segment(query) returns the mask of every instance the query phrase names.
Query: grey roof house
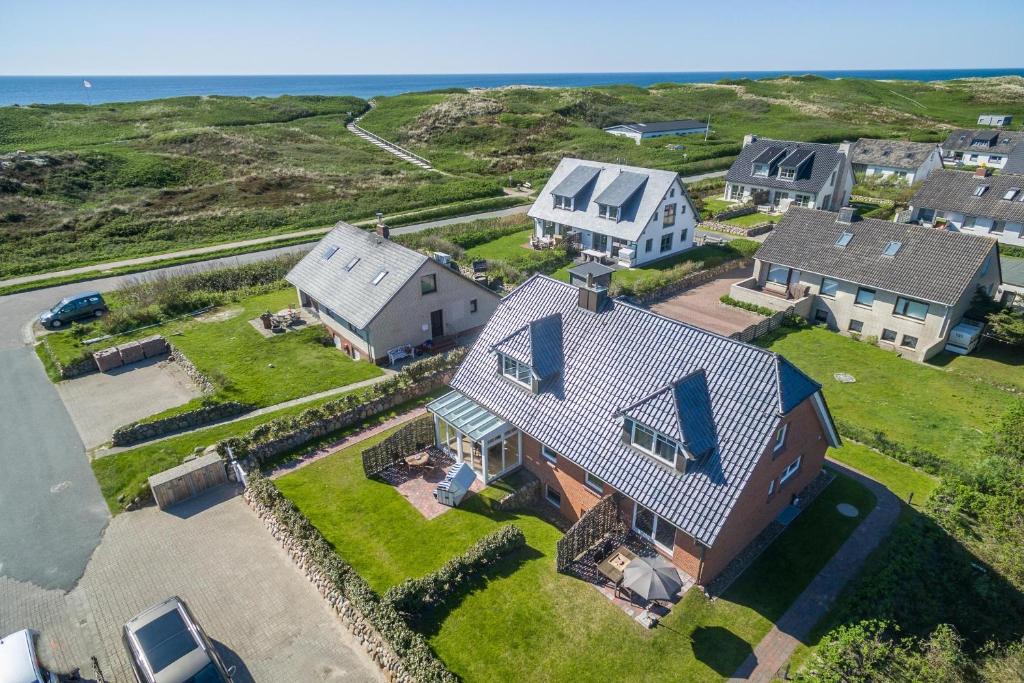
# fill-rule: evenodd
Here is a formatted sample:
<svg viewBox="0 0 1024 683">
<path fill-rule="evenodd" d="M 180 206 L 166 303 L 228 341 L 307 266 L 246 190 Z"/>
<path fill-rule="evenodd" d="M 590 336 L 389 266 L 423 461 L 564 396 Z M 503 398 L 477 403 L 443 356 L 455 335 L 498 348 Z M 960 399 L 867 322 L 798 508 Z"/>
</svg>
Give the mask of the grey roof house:
<svg viewBox="0 0 1024 683">
<path fill-rule="evenodd" d="M 676 136 L 696 134 L 705 134 L 708 130 L 708 123 L 691 119 L 669 121 L 622 123 L 606 127 L 602 129 L 609 134 L 631 138 L 638 144 L 644 139 L 668 136 Z"/>
<path fill-rule="evenodd" d="M 543 500 L 573 521 L 604 496 L 615 495 L 621 518 L 700 584 L 712 580 L 819 472 L 827 446 L 840 443 L 818 385 L 779 355 L 681 323 L 607 296 L 605 288 L 591 282 L 576 286 L 537 274 L 504 298 L 472 347 L 451 383 L 452 392 L 427 407 L 435 416 L 438 444 L 454 457 L 470 464 L 486 482 L 522 466 L 541 479 Z"/>
<path fill-rule="evenodd" d="M 677 173 L 668 171 L 571 158 L 563 158 L 527 213 L 535 221 L 535 239 L 543 243 L 567 239 L 575 240 L 588 256 L 627 267 L 637 266 L 675 255 L 692 247 L 697 219 L 692 203 Z"/>
<path fill-rule="evenodd" d="M 882 179 L 897 178 L 911 184 L 924 179 L 933 171 L 942 168 L 941 152 L 936 143 L 920 143 L 898 140 L 871 139 L 861 138 L 852 145 L 850 151 L 850 159 L 855 176 L 859 179 Z"/>
<path fill-rule="evenodd" d="M 992 176 L 984 169 L 979 169 L 973 174 L 961 171 L 943 170 L 931 174 L 910 200 L 910 220 L 929 226 L 940 226 L 948 230 L 992 237 L 1005 244 L 1024 246 L 1024 176 L 1005 172 Z"/>
<path fill-rule="evenodd" d="M 839 145 L 775 140 L 746 135 L 742 150 L 726 174 L 726 200 L 753 203 L 784 212 L 790 205 L 835 210 L 847 204 L 853 183 L 853 175 L 849 157 L 849 142 Z"/>
<path fill-rule="evenodd" d="M 914 360 L 924 360 L 944 349 L 951 330 L 962 321 L 978 289 L 992 297 L 1001 279 L 997 243 L 993 239 L 874 219 L 861 219 L 848 207 L 838 214 L 808 209 L 791 209 L 754 255 L 755 267 L 753 278 L 732 285 L 731 294 L 736 299 L 781 310 L 792 306 L 798 314 L 841 332 L 876 339 L 883 346 Z"/>
<path fill-rule="evenodd" d="M 390 351 L 432 343 L 450 342 L 454 338 L 480 327 L 495 309 L 499 297 L 496 293 L 432 258 L 389 240 L 386 225 L 373 232 L 340 222 L 286 275 L 286 280 L 297 288 L 301 304 L 317 313 L 339 348 L 352 357 L 382 363 L 388 360 Z"/>
<path fill-rule="evenodd" d="M 1006 165 L 1008 157 L 1024 140 L 1024 132 L 1016 132 L 992 129 L 957 129 L 950 133 L 945 141 L 940 145 L 944 164 L 948 166 L 985 166 L 989 168 L 1002 169 Z"/>
</svg>

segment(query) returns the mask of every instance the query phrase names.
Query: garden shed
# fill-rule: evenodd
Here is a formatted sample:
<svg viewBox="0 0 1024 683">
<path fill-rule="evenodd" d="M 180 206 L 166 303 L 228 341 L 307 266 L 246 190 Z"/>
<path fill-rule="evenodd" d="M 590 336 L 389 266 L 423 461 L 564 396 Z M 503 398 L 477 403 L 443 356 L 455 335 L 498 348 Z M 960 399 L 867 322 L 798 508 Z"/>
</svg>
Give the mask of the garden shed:
<svg viewBox="0 0 1024 683">
<path fill-rule="evenodd" d="M 186 462 L 180 465 L 149 477 L 149 483 L 154 499 L 161 510 L 193 497 L 206 490 L 227 482 L 227 473 L 223 461 L 217 453 L 211 453 Z"/>
</svg>

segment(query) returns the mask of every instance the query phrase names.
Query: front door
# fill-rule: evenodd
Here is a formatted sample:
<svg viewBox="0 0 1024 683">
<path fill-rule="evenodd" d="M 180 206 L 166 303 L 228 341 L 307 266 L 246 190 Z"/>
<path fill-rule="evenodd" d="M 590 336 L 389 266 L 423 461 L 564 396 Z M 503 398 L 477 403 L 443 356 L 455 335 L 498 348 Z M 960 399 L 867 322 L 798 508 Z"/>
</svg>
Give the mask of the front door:
<svg viewBox="0 0 1024 683">
<path fill-rule="evenodd" d="M 431 335 L 433 339 L 444 335 L 443 313 L 443 309 L 437 309 L 439 310 L 432 311 L 430 315 L 431 323 Z"/>
<path fill-rule="evenodd" d="M 607 253 L 608 238 L 607 235 L 595 233 L 593 237 L 592 244 L 593 249 Z"/>
</svg>

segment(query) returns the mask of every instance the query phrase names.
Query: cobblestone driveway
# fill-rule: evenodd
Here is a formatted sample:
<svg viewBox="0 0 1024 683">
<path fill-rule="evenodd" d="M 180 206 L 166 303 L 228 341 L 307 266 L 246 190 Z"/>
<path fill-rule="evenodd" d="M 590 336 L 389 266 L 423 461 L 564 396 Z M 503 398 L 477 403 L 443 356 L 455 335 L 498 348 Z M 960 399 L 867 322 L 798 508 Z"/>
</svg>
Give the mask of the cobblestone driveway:
<svg viewBox="0 0 1024 683">
<path fill-rule="evenodd" d="M 40 631 L 40 655 L 45 663 L 62 672 L 79 666 L 86 679 L 93 673 L 88 659 L 95 654 L 108 681 L 132 681 L 120 638 L 120 626 L 137 612 L 174 594 L 187 602 L 228 663 L 238 666 L 235 681 L 380 681 L 376 668 L 354 643 L 314 588 L 300 573 L 265 528 L 230 487 L 223 487 L 163 513 L 154 507 L 114 517 L 78 585 L 69 594 L 0 576 L 0 632 L 7 633 L 26 627 Z"/>
</svg>

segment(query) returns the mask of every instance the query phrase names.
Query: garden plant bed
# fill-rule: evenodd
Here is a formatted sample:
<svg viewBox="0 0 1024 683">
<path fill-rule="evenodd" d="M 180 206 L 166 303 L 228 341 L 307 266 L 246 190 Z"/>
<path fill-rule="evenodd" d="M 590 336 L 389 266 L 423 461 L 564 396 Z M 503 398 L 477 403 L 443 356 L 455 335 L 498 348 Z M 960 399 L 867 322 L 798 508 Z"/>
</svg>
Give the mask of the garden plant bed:
<svg viewBox="0 0 1024 683">
<path fill-rule="evenodd" d="M 865 511 L 871 509 L 870 494 L 853 481 L 841 477 L 761 556 L 724 597 L 710 603 L 699 591 L 689 590 L 660 627 L 647 632 L 587 583 L 555 572 L 554 553 L 561 531 L 542 516 L 528 511 L 495 512 L 493 505 L 507 493 L 506 487 L 489 486 L 457 508 L 431 520 L 424 519 L 391 485 L 364 477 L 359 453 L 373 443 L 370 439 L 275 480 L 280 490 L 292 500 L 379 595 L 405 580 L 430 573 L 498 527 L 512 522 L 526 534 L 527 547 L 501 560 L 482 586 L 421 625 L 432 647 L 450 669 L 468 682 L 522 678 L 532 680 L 718 680 L 731 674 L 780 614 L 855 527 L 858 520 L 843 522 L 834 505 L 849 500 Z"/>
</svg>

